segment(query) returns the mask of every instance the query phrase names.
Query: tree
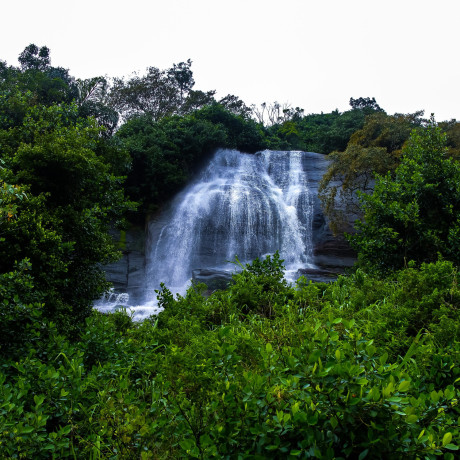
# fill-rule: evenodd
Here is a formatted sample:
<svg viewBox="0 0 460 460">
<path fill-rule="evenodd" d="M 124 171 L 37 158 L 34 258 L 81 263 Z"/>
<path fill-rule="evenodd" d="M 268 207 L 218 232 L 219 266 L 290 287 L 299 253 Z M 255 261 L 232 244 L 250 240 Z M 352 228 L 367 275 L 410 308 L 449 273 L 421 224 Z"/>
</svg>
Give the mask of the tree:
<svg viewBox="0 0 460 460">
<path fill-rule="evenodd" d="M 365 98 L 361 97 L 357 99 L 351 98 L 350 97 L 349 104 L 352 108 L 353 109 L 358 109 L 363 110 L 367 112 L 379 111 L 383 111 L 383 110 L 377 103 L 375 99 L 376 98 L 371 98 L 367 97 Z"/>
<path fill-rule="evenodd" d="M 363 126 L 351 135 L 349 143 L 365 147 L 385 147 L 388 153 L 398 154 L 409 137 L 412 130 L 416 127 L 421 126 L 428 121 L 423 119 L 424 111 L 418 111 L 414 113 L 388 115 L 384 112 L 377 111 L 371 114 L 367 115 Z"/>
<path fill-rule="evenodd" d="M 398 164 L 401 153 L 401 149 L 409 137 L 411 130 L 427 122 L 422 118 L 423 110 L 412 114 L 396 114 L 391 116 L 382 111 L 378 111 L 370 114 L 365 117 L 364 125 L 351 134 L 346 148 L 343 152 L 337 151 L 329 155 L 331 162 L 326 173 L 321 180 L 319 191 L 325 213 L 329 219 L 331 228 L 336 234 L 348 231 L 349 221 L 362 216 L 356 192 L 371 193 L 373 188 L 375 174 L 384 175 L 388 172 L 393 173 Z M 345 113 L 352 114 L 364 114 L 361 110 L 355 109 Z M 334 129 L 330 128 L 330 132 L 334 133 Z"/>
<path fill-rule="evenodd" d="M 173 64 L 173 67 L 167 71 L 168 76 L 173 78 L 176 82 L 179 88 L 179 92 L 180 106 L 184 103 L 185 99 L 188 94 L 192 89 L 195 83 L 193 77 L 193 73 L 191 69 L 192 62 L 189 58 L 186 62 L 181 62 L 178 64 Z"/>
<path fill-rule="evenodd" d="M 128 80 L 116 78 L 110 93 L 111 106 L 117 110 L 125 119 L 137 115 L 147 114 L 155 121 L 172 114 L 177 113 L 181 101 L 176 82 L 174 78 L 169 75 L 167 71 L 163 71 L 155 67 L 149 67 L 145 76 L 134 75 Z"/>
<path fill-rule="evenodd" d="M 83 80 L 77 79 L 76 84 L 78 95 L 75 100 L 79 108 L 79 115 L 83 117 L 87 117 L 91 116 L 95 118 L 101 126 L 106 128 L 104 135 L 110 138 L 114 132 L 119 120 L 118 112 L 109 106 L 109 85 L 106 78 L 100 76 Z"/>
<path fill-rule="evenodd" d="M 214 124 L 207 120 L 197 119 L 194 115 L 166 117 L 157 122 L 145 115 L 131 118 L 118 130 L 115 137 L 121 140 L 128 150 L 132 159 L 132 167 L 128 175 L 126 186 L 130 196 L 141 204 L 142 211 L 149 212 L 156 210 L 182 188 L 207 157 L 217 148 L 226 144 L 227 140 L 227 133 L 222 125 Z"/>
<path fill-rule="evenodd" d="M 225 144 L 220 147 L 234 148 L 247 153 L 254 153 L 259 150 L 266 148 L 266 144 L 263 132 L 260 126 L 252 119 L 243 117 L 242 115 L 236 115 L 220 104 L 217 103 L 204 107 L 193 115 L 196 119 L 205 120 L 215 124 L 222 125 L 225 129 L 227 133 L 227 139 Z"/>
<path fill-rule="evenodd" d="M 121 185 L 123 178 L 115 174 L 121 170 L 121 163 L 128 164 L 126 153 L 100 135 L 101 129 L 93 119 L 78 118 L 78 107 L 74 105 L 28 106 L 34 98 L 28 99 L 27 94 L 8 99 L 24 106 L 19 113 L 25 113 L 21 121 L 12 119 L 16 123 L 13 129 L 0 129 L 0 146 L 7 173 L 4 183 L 15 184 L 27 195 L 27 199 L 15 198 L 10 192 L 9 214 L 14 214 L 14 219 L 0 219 L 0 273 L 13 273 L 17 261 L 28 260 L 35 290 L 45 305 L 44 310 L 47 317 L 67 328 L 86 317 L 91 311 L 93 300 L 101 295 L 108 287 L 101 265 L 117 259 L 118 254 L 108 233 L 109 226 L 119 220 L 126 209 L 131 205 L 124 196 Z M 108 158 L 116 160 L 114 165 L 108 162 Z"/>
<path fill-rule="evenodd" d="M 244 118 L 248 118 L 252 111 L 240 98 L 232 94 L 228 94 L 223 98 L 219 100 L 219 104 L 223 106 L 227 110 L 235 115 L 239 115 Z"/>
<path fill-rule="evenodd" d="M 188 93 L 187 97 L 181 107 L 181 114 L 185 115 L 189 114 L 206 106 L 212 104 L 217 102 L 214 97 L 216 92 L 215 90 L 204 92 L 200 90 L 192 90 Z"/>
<path fill-rule="evenodd" d="M 18 59 L 21 65 L 22 71 L 31 70 L 36 70 L 43 71 L 47 69 L 50 65 L 50 50 L 45 46 L 39 48 L 34 44 L 29 44 L 20 55 Z"/>
<path fill-rule="evenodd" d="M 0 78 L 0 84 L 3 89 L 18 90 L 22 92 L 31 91 L 36 98 L 35 103 L 49 105 L 55 103 L 70 103 L 73 99 L 77 98 L 77 88 L 75 84 L 75 79 L 69 75 L 69 71 L 61 67 L 51 67 L 50 50 L 46 47 L 38 48 L 36 45 L 32 44 L 25 48 L 18 58 L 21 65 L 20 69 L 13 67 L 4 68 L 2 73 L 4 78 Z"/>
<path fill-rule="evenodd" d="M 453 119 L 453 120 L 442 122 L 438 124 L 446 131 L 447 139 L 448 152 L 450 156 L 458 161 L 460 158 L 460 123 Z"/>
<path fill-rule="evenodd" d="M 172 68 L 165 70 L 161 70 L 155 67 L 148 67 L 146 76 L 139 76 L 135 74 L 127 80 L 116 78 L 110 93 L 111 106 L 120 112 L 125 119 L 138 115 L 148 114 L 155 122 L 164 117 L 174 115 L 182 112 L 182 108 L 187 102 L 188 97 L 194 85 L 193 73 L 191 69 L 192 60 L 188 59 L 185 63 L 173 64 Z M 202 92 L 202 96 L 207 94 Z"/>
<path fill-rule="evenodd" d="M 358 233 L 349 237 L 352 244 L 359 254 L 359 259 L 362 264 L 372 269 L 384 272 L 401 268 L 412 259 L 417 263 L 434 261 L 440 255 L 460 266 L 460 164 L 446 157 L 446 136 L 432 119 L 427 127 L 414 130 L 404 148 L 401 163 L 396 170 L 394 178 L 389 174 L 377 178 L 373 195 L 360 195 L 364 217 L 357 225 Z"/>
<path fill-rule="evenodd" d="M 292 109 L 291 104 L 286 102 L 282 104 L 276 101 L 275 102 L 268 104 L 264 101 L 259 107 L 253 104 L 249 110 L 251 111 L 253 116 L 257 121 L 259 123 L 265 126 L 271 126 L 281 124 L 287 121 L 295 120 L 296 121 L 300 120 L 303 116 L 304 110 L 298 107 Z"/>
</svg>

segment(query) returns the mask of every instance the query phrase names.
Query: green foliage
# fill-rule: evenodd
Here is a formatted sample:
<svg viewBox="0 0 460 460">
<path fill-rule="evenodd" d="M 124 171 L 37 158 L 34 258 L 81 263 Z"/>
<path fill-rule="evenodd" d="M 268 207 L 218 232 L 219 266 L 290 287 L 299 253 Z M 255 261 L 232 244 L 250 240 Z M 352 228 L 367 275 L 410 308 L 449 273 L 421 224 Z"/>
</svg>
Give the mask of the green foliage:
<svg viewBox="0 0 460 460">
<path fill-rule="evenodd" d="M 72 343 L 60 336 L 52 323 L 44 323 L 42 329 L 35 327 L 37 341 L 25 346 L 17 362 L 3 354 L 0 370 L 0 453 L 1 457 L 66 458 L 344 458 L 452 458 L 458 449 L 459 427 L 458 387 L 460 359 L 457 273 L 448 261 L 404 270 L 391 279 L 378 279 L 360 270 L 331 284 L 313 284 L 301 279 L 295 288 L 283 282 L 282 262 L 277 254 L 244 266 L 228 289 L 203 298 L 200 285 L 190 288 L 185 297 L 174 297 L 164 285 L 158 295 L 164 310 L 159 316 L 136 324 L 122 311 L 109 315 L 95 313 L 88 318 L 78 340 Z M 247 286 L 254 297 L 250 310 L 238 290 Z M 458 331 L 450 335 L 435 328 L 455 324 Z M 418 319 L 414 326 L 422 326 L 425 332 L 416 332 L 411 323 L 412 315 Z M 448 323 L 442 319 L 449 309 Z M 407 325 L 403 338 L 401 324 Z M 272 314 L 266 301 L 272 302 Z"/>
<path fill-rule="evenodd" d="M 0 356 L 6 356 L 10 359 L 18 359 L 22 357 L 25 349 L 40 340 L 40 334 L 36 333 L 35 329 L 40 327 L 42 320 L 42 315 L 43 307 L 41 295 L 34 288 L 33 279 L 30 273 L 31 264 L 29 260 L 25 259 L 15 265 L 14 271 L 0 274 Z"/>
<path fill-rule="evenodd" d="M 403 267 L 408 261 L 413 260 L 418 263 L 436 260 L 439 253 L 459 266 L 460 262 L 460 223 L 459 219 L 460 207 L 460 165 L 446 156 L 446 137 L 433 122 L 428 126 L 414 131 L 404 149 L 400 166 L 396 169 L 394 179 L 389 175 L 378 177 L 373 195 L 361 195 L 364 218 L 358 225 L 359 233 L 349 238 L 359 254 L 361 263 L 380 271 L 387 271 Z"/>
<path fill-rule="evenodd" d="M 420 330 L 425 331 L 441 346 L 447 346 L 460 337 L 459 322 L 459 310 L 460 292 L 458 286 L 458 272 L 451 262 L 439 261 L 435 263 L 423 264 L 419 269 L 412 267 L 397 272 L 387 279 L 382 279 L 374 275 L 368 275 L 359 268 L 351 277 L 340 277 L 336 283 L 330 285 L 323 298 L 328 301 L 333 309 L 339 308 L 346 317 L 365 321 L 366 333 L 372 337 L 379 346 L 385 346 L 386 352 L 395 357 L 399 354 L 404 354 Z"/>
<path fill-rule="evenodd" d="M 383 111 L 377 103 L 375 99 L 376 98 L 371 98 L 367 97 L 365 98 L 361 97 L 357 99 L 351 98 L 350 97 L 349 103 L 353 110 L 354 109 L 360 109 L 365 110 L 371 113 L 374 111 L 384 112 Z"/>
<path fill-rule="evenodd" d="M 349 142 L 353 145 L 357 145 L 365 148 L 374 147 L 385 148 L 388 154 L 395 156 L 399 155 L 404 144 L 408 139 L 412 130 L 426 122 L 422 117 L 425 112 L 419 111 L 412 114 L 399 114 L 389 115 L 379 111 L 367 116 L 363 127 L 352 134 Z"/>
<path fill-rule="evenodd" d="M 115 110 L 107 104 L 109 91 L 109 85 L 107 79 L 103 77 L 95 77 L 83 80 L 77 79 L 76 84 L 78 92 L 77 96 L 75 100 L 79 108 L 79 114 L 82 118 L 93 117 L 97 120 L 98 124 L 107 130 L 102 134 L 108 137 L 112 136 L 119 120 L 119 115 Z"/>
<path fill-rule="evenodd" d="M 117 138 L 121 140 L 129 151 L 132 159 L 132 167 L 127 180 L 127 191 L 132 198 L 143 204 L 143 210 L 154 210 L 170 198 L 183 187 L 205 158 L 216 148 L 226 142 L 226 133 L 220 127 L 203 120 L 196 120 L 191 117 L 178 117 L 166 118 L 156 123 L 146 116 L 133 118 L 124 124 L 117 133 Z"/>
<path fill-rule="evenodd" d="M 255 313 L 269 318 L 274 316 L 278 307 L 287 303 L 288 297 L 290 293 L 287 283 L 284 278 L 284 270 L 283 261 L 277 252 L 272 256 L 268 256 L 261 260 L 257 258 L 250 264 L 247 264 L 244 270 L 240 273 L 233 275 L 233 284 L 229 287 L 228 291 L 231 297 L 231 303 L 238 306 L 239 313 L 245 315 Z"/>
<path fill-rule="evenodd" d="M 253 120 L 243 116 L 234 114 L 224 106 L 220 104 L 213 104 L 202 108 L 193 115 L 198 120 L 205 120 L 225 129 L 227 136 L 227 140 L 225 144 L 220 147 L 234 148 L 246 153 L 255 153 L 256 151 L 263 150 L 266 146 L 262 130 Z"/>
<path fill-rule="evenodd" d="M 451 120 L 450 122 L 442 122 L 438 124 L 442 129 L 446 131 L 447 139 L 448 154 L 455 160 L 460 160 L 460 123 L 455 120 Z"/>
<path fill-rule="evenodd" d="M 49 67 L 50 63 L 50 50 L 45 46 L 39 48 L 34 44 L 29 44 L 20 55 L 18 59 L 20 63 L 23 70 L 35 69 L 36 70 L 45 70 Z"/>
<path fill-rule="evenodd" d="M 150 116 L 133 117 L 122 126 L 116 135 L 128 149 L 132 158 L 132 168 L 127 180 L 127 189 L 130 196 L 143 204 L 143 211 L 154 211 L 181 189 L 200 168 L 205 160 L 219 147 L 238 148 L 244 151 L 254 152 L 264 146 L 261 132 L 254 122 L 233 114 L 217 104 L 215 104 L 185 116 L 164 117 L 156 123 Z"/>
<path fill-rule="evenodd" d="M 348 146 L 342 151 L 335 151 L 329 155 L 331 162 L 320 183 L 319 194 L 325 214 L 329 220 L 331 228 L 336 235 L 350 230 L 350 220 L 363 217 L 358 198 L 358 192 L 369 193 L 373 190 L 375 175 L 392 174 L 398 165 L 402 147 L 409 137 L 410 133 L 413 128 L 422 124 L 425 120 L 421 119 L 423 112 L 405 115 L 401 114 L 388 115 L 380 109 L 370 109 L 375 100 L 361 99 L 350 101 L 356 106 L 362 106 L 362 112 L 367 114 L 363 125 L 349 136 Z"/>
<path fill-rule="evenodd" d="M 114 142 L 101 135 L 102 130 L 93 119 L 80 119 L 78 106 L 71 104 L 47 105 L 37 102 L 35 91 L 20 91 L 23 74 L 18 73 L 16 86 L 12 85 L 13 77 L 0 90 L 0 149 L 2 158 L 1 181 L 0 256 L 0 274 L 13 273 L 18 261 L 28 260 L 34 287 L 40 302 L 44 302 L 43 313 L 47 318 L 52 318 L 68 331 L 91 312 L 92 301 L 107 289 L 104 272 L 99 265 L 115 259 L 118 255 L 108 233 L 109 226 L 118 222 L 130 203 L 125 199 L 121 185 L 129 163 L 129 158 L 124 150 Z M 10 314 L 19 313 L 19 309 L 12 309 Z"/>
<path fill-rule="evenodd" d="M 337 110 L 326 114 L 310 114 L 303 117 L 297 117 L 293 120 L 289 120 L 281 124 L 276 124 L 266 129 L 269 143 L 269 148 L 277 150 L 298 149 L 306 151 L 311 151 L 319 153 L 328 154 L 334 151 L 343 151 L 346 147 L 353 133 L 363 126 L 365 115 L 364 111 L 360 109 L 355 109 L 341 113 Z"/>
<path fill-rule="evenodd" d="M 197 93 L 192 94 L 192 102 L 188 97 L 193 91 L 194 81 L 191 69 L 192 62 L 189 58 L 186 62 L 181 62 L 166 70 L 161 70 L 152 66 L 147 69 L 146 75 L 142 76 L 135 74 L 126 80 L 122 78 L 115 78 L 108 98 L 110 107 L 114 108 L 126 119 L 133 117 L 146 115 L 156 122 L 165 117 L 187 112 L 189 108 L 198 102 Z M 201 97 L 206 95 L 212 99 L 214 92 L 201 93 Z"/>
</svg>

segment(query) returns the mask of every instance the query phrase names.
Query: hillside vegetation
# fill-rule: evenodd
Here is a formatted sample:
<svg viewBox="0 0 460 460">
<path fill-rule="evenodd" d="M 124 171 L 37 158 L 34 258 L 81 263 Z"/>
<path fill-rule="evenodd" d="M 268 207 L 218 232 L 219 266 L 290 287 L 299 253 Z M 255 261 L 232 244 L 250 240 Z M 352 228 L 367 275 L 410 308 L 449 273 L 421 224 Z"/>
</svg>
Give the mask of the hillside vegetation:
<svg viewBox="0 0 460 460">
<path fill-rule="evenodd" d="M 217 458 L 240 459 L 291 458 L 345 459 L 456 458 L 459 449 L 460 289 L 458 284 L 460 221 L 459 123 L 423 119 L 423 112 L 389 115 L 371 98 L 350 99 L 351 111 L 304 115 L 303 110 L 274 103 L 250 107 L 233 94 L 216 101 L 214 91 L 195 91 L 190 60 L 163 71 L 151 66 L 144 77 L 74 79 L 65 68 L 52 67 L 48 48 L 29 45 L 19 57 L 19 68 L 0 61 L 0 457 L 8 459 L 126 459 Z M 173 295 L 164 284 L 157 294 L 163 312 L 137 324 L 122 309 L 107 315 L 92 310 L 92 302 L 108 289 L 102 266 L 120 256 L 108 232 L 114 226 L 143 221 L 146 214 L 160 209 L 192 177 L 212 152 L 219 147 L 236 148 L 251 154 L 264 148 L 313 150 L 330 155 L 331 165 L 321 184 L 323 205 L 334 229 L 342 232 L 343 210 L 358 215 L 357 233 L 348 237 L 360 256 L 354 269 L 331 284 L 312 283 L 301 277 L 293 287 L 284 280 L 284 267 L 278 253 L 242 267 L 235 254 L 235 266 L 240 269 L 226 289 L 209 293 L 204 285 L 192 285 L 184 297 Z"/>
</svg>

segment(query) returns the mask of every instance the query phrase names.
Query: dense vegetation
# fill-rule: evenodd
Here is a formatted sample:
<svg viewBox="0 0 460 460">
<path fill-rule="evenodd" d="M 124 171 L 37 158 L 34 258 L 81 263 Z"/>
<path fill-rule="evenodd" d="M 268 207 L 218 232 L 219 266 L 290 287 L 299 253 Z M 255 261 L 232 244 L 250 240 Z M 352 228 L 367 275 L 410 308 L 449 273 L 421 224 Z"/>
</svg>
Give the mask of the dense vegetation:
<svg viewBox="0 0 460 460">
<path fill-rule="evenodd" d="M 52 67 L 48 48 L 30 45 L 20 54 L 18 68 L 0 62 L 0 458 L 392 458 L 453 458 L 459 448 L 460 291 L 458 284 L 460 217 L 459 123 L 423 120 L 423 113 L 387 115 L 371 98 L 350 99 L 351 111 L 304 115 L 302 110 L 276 104 L 248 107 L 233 94 L 216 101 L 214 91 L 195 91 L 191 61 L 175 64 L 168 71 L 150 67 L 146 75 L 114 80 L 111 86 L 105 77 L 76 81 L 64 68 Z M 227 289 L 210 293 L 203 284 L 192 286 L 184 297 L 174 297 L 165 285 L 157 295 L 164 312 L 141 323 L 134 323 L 123 309 L 107 316 L 91 310 L 92 303 L 107 287 L 101 266 L 119 256 L 107 230 L 121 223 L 128 210 L 133 221 L 159 208 L 190 179 L 217 147 L 236 148 L 249 153 L 266 148 L 311 150 L 331 154 L 331 166 L 322 183 L 324 205 L 338 232 L 342 210 L 355 209 L 360 218 L 359 233 L 350 237 L 359 255 L 359 268 L 329 284 L 308 282 L 301 277 L 293 287 L 286 283 L 279 254 L 240 267 Z"/>
<path fill-rule="evenodd" d="M 135 325 L 123 311 L 110 315 L 94 314 L 89 317 L 78 341 L 71 341 L 59 334 L 53 324 L 37 318 L 27 331 L 35 340 L 21 344 L 19 361 L 3 355 L 0 418 L 0 449 L 4 457 L 25 458 L 202 458 L 435 458 L 453 459 L 460 431 L 458 426 L 459 334 L 460 294 L 457 271 L 450 262 L 423 265 L 420 269 L 408 268 L 383 281 L 359 271 L 332 284 L 311 284 L 300 278 L 296 288 L 285 285 L 280 259 L 276 256 L 255 262 L 235 277 L 233 286 L 204 298 L 198 285 L 190 289 L 185 297 L 174 299 L 165 287 L 158 296 L 165 309 L 158 317 Z"/>
<path fill-rule="evenodd" d="M 33 60 L 30 64 L 22 60 L 23 70 L 3 67 L 0 83 L 0 146 L 1 156 L 0 275 L 5 282 L 2 294 L 3 310 L 1 342 L 22 327 L 10 329 L 9 321 L 15 321 L 15 315 L 24 316 L 24 305 L 34 304 L 44 310 L 46 317 L 55 319 L 63 329 L 71 329 L 76 322 L 82 322 L 91 311 L 93 300 L 108 288 L 101 265 L 117 259 L 118 254 L 108 232 L 110 226 L 120 220 L 131 204 L 125 197 L 121 184 L 130 164 L 129 156 L 116 141 L 106 136 L 104 127 L 97 123 L 96 119 L 81 116 L 78 104 L 69 100 L 71 91 L 60 71 L 40 61 L 40 68 Z M 20 276 L 25 276 L 28 281 L 15 291 Z"/>
</svg>

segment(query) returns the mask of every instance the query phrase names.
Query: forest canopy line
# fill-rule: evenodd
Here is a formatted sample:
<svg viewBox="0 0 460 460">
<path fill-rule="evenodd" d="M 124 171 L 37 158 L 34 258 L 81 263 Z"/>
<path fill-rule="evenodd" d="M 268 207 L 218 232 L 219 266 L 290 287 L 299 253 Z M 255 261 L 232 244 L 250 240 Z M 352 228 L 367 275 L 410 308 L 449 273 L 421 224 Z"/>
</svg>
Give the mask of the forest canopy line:
<svg viewBox="0 0 460 460">
<path fill-rule="evenodd" d="M 427 123 L 422 112 L 388 115 L 373 98 L 350 98 L 350 111 L 304 115 L 304 109 L 276 102 L 249 106 L 236 96 L 230 94 L 217 101 L 214 90 L 195 90 L 191 59 L 164 70 L 149 66 L 145 75 L 134 74 L 126 78 L 109 78 L 100 76 L 83 80 L 73 78 L 66 69 L 51 66 L 49 48 L 30 45 L 19 56 L 20 69 L 0 63 L 2 88 L 16 88 L 21 91 L 31 91 L 37 103 L 49 104 L 76 103 L 80 117 L 93 116 L 104 129 L 104 135 L 126 145 L 133 164 L 127 172 L 127 189 L 131 198 L 141 204 L 138 208 L 141 213 L 155 211 L 181 189 L 217 147 L 234 148 L 251 153 L 265 148 L 284 150 L 295 149 L 326 154 L 338 152 L 331 156 L 333 164 L 323 181 L 322 197 L 326 212 L 336 230 L 341 230 L 340 208 L 353 213 L 353 200 L 349 198 L 357 188 L 367 188 L 374 171 L 381 174 L 396 168 L 401 149 L 413 128 Z M 447 131 L 449 148 L 453 155 L 458 155 L 460 124 L 452 120 L 440 124 Z M 337 180 L 343 185 L 339 191 Z"/>
<path fill-rule="evenodd" d="M 19 55 L 19 68 L 0 61 L 0 458 L 88 458 L 99 459 L 240 458 L 397 459 L 402 457 L 453 460 L 459 449 L 460 295 L 458 280 L 460 245 L 460 122 L 425 119 L 423 112 L 388 115 L 373 98 L 350 98 L 350 111 L 305 115 L 302 108 L 277 103 L 248 106 L 234 94 L 217 100 L 213 90 L 196 91 L 190 59 L 163 70 L 150 66 L 146 74 L 112 79 L 100 76 L 83 80 L 72 77 L 68 70 L 51 65 L 50 49 L 31 44 Z M 226 289 L 205 294 L 206 285 L 193 285 L 183 297 L 173 295 L 164 284 L 157 294 L 162 313 L 137 324 L 123 309 L 107 315 L 92 310 L 93 301 L 109 288 L 101 266 L 120 257 L 108 229 L 145 218 L 146 213 L 156 212 L 191 179 L 212 152 L 224 146 L 251 153 L 264 149 L 298 149 L 328 154 L 331 162 L 320 187 L 326 215 L 337 232 L 343 232 L 343 212 L 358 216 L 357 232 L 349 237 L 359 255 L 358 266 L 332 283 L 312 283 L 301 277 L 293 287 L 286 282 L 279 253 L 241 266 Z"/>
</svg>

